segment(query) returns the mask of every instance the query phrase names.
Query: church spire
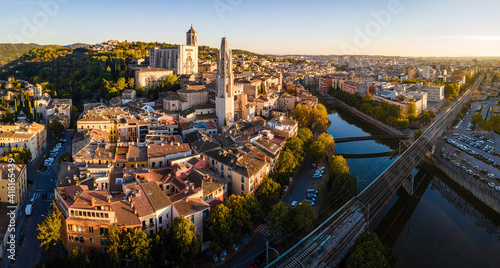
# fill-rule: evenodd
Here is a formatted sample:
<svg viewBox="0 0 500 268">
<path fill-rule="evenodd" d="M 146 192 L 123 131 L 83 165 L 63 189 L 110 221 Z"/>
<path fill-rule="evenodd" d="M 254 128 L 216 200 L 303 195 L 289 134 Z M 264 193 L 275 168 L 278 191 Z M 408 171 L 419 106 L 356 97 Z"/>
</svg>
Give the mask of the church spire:
<svg viewBox="0 0 500 268">
<path fill-rule="evenodd" d="M 191 23 L 191 27 L 186 34 L 187 42 L 186 40 L 186 45 L 191 46 L 197 46 L 197 33 L 194 29 L 192 24 Z"/>
</svg>

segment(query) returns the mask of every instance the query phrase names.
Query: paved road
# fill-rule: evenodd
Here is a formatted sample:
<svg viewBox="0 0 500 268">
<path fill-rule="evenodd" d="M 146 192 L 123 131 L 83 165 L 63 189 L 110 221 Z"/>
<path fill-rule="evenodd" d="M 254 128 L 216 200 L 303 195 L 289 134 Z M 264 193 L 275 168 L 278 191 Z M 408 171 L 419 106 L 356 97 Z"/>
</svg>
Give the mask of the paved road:
<svg viewBox="0 0 500 268">
<path fill-rule="evenodd" d="M 18 243 L 16 261 L 12 263 L 3 262 L 0 267 L 18 267 L 22 268 L 31 267 L 39 260 L 41 252 L 40 241 L 36 238 L 37 234 L 37 225 L 40 224 L 47 215 L 49 206 L 51 202 L 50 198 L 52 197 L 59 169 L 58 159 L 62 153 L 70 151 L 71 148 L 72 132 L 68 131 L 63 138 L 68 142 L 63 143 L 63 148 L 59 153 L 55 160 L 53 165 L 46 171 L 42 172 L 37 172 L 40 163 L 44 161 L 44 156 L 51 148 L 54 140 L 49 134 L 47 140 L 47 146 L 39 156 L 27 165 L 28 180 L 33 181 L 29 188 L 28 200 L 35 196 L 36 199 L 32 215 L 27 217 L 24 213 L 25 205 L 22 206 L 17 225 L 22 227 L 16 229 L 16 237 L 19 237 Z M 47 192 L 47 199 L 42 198 L 42 192 Z M 26 234 L 21 238 L 22 233 Z"/>
<path fill-rule="evenodd" d="M 266 241 L 266 237 L 260 233 L 256 233 L 247 245 L 228 260 L 222 265 L 219 267 L 226 268 L 245 268 L 252 264 L 255 260 L 261 253 L 265 251 L 266 246 L 265 245 Z"/>
<path fill-rule="evenodd" d="M 317 179 L 313 179 L 312 176 L 315 172 L 315 168 L 312 168 L 313 161 L 309 158 L 310 159 L 305 159 L 303 164 L 296 177 L 290 185 L 288 190 L 282 199 L 283 203 L 290 204 L 294 201 L 303 202 L 305 199 L 307 189 L 312 188 L 319 190 L 319 186 L 323 179 L 328 176 L 327 173 L 321 178 Z M 325 171 L 327 171 L 325 164 L 322 165 L 325 166 Z M 315 206 L 319 206 L 319 204 L 315 204 Z"/>
</svg>

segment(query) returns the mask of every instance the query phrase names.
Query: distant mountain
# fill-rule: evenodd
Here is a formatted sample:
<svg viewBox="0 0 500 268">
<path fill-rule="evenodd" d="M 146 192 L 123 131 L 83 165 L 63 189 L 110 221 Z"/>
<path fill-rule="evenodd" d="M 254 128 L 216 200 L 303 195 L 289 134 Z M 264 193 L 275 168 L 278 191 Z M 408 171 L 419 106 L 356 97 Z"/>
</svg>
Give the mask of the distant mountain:
<svg viewBox="0 0 500 268">
<path fill-rule="evenodd" d="M 76 43 L 72 44 L 66 45 L 63 47 L 72 48 L 81 48 L 90 46 L 90 44 L 82 43 Z"/>
<path fill-rule="evenodd" d="M 44 46 L 32 43 L 28 44 L 18 43 L 14 44 L 8 43 L 0 43 L 0 67 L 8 63 L 17 59 L 27 52 L 33 48 L 37 48 L 42 47 Z"/>
</svg>

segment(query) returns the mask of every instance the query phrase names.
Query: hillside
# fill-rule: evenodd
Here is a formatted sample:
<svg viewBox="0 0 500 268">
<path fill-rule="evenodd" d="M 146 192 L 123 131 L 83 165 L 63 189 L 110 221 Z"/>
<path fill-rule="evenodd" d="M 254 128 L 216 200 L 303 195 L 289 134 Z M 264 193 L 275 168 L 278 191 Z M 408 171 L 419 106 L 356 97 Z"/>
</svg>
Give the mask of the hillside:
<svg viewBox="0 0 500 268">
<path fill-rule="evenodd" d="M 27 52 L 33 48 L 38 48 L 43 46 L 40 45 L 31 43 L 29 44 L 24 44 L 20 43 L 16 44 L 6 43 L 0 43 L 0 67 L 12 61 L 17 59 L 22 56 L 25 52 Z"/>
</svg>

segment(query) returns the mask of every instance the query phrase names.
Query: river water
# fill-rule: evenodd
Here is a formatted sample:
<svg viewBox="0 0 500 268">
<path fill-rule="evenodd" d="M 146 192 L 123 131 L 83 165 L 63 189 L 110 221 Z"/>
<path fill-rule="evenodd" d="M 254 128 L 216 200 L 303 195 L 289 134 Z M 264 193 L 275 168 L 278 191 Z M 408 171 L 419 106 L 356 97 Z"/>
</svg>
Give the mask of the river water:
<svg viewBox="0 0 500 268">
<path fill-rule="evenodd" d="M 401 257 L 401 262 L 397 267 L 500 267 L 500 216 L 479 202 L 458 186 L 445 175 L 435 168 L 422 166 L 418 168 L 413 172 L 417 186 L 414 197 L 394 197 L 389 206 L 380 215 L 381 220 L 371 227 L 387 245 L 391 246 L 394 252 Z M 346 160 L 352 174 L 358 178 L 359 191 L 363 189 L 388 167 L 398 157 L 399 141 L 358 141 L 336 144 L 337 153 L 346 155 Z M 337 138 L 376 135 L 384 134 L 342 111 L 332 111 L 329 116 L 332 124 L 326 132 Z M 370 154 L 387 152 L 391 154 L 387 156 L 371 157 Z"/>
</svg>

